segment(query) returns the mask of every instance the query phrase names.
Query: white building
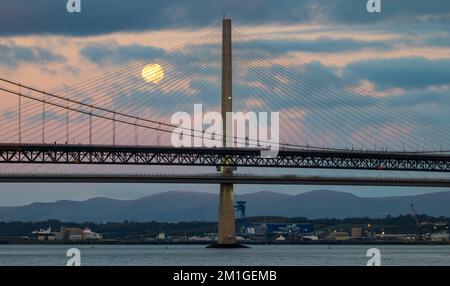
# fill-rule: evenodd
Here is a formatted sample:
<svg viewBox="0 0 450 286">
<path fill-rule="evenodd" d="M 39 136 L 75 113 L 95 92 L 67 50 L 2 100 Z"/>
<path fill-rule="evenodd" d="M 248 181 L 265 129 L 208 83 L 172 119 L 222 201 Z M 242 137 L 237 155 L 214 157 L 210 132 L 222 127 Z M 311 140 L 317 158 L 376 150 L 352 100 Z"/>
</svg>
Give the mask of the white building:
<svg viewBox="0 0 450 286">
<path fill-rule="evenodd" d="M 449 233 L 444 232 L 440 232 L 438 233 L 434 233 L 430 235 L 430 237 L 431 241 L 436 242 L 445 242 L 450 240 L 449 237 Z"/>
<path fill-rule="evenodd" d="M 159 240 L 166 240 L 166 236 L 164 232 L 162 231 L 157 235 L 156 239 Z"/>
<path fill-rule="evenodd" d="M 103 236 L 101 234 L 94 232 L 87 228 L 83 230 L 83 238 L 89 240 L 103 239 Z"/>
</svg>

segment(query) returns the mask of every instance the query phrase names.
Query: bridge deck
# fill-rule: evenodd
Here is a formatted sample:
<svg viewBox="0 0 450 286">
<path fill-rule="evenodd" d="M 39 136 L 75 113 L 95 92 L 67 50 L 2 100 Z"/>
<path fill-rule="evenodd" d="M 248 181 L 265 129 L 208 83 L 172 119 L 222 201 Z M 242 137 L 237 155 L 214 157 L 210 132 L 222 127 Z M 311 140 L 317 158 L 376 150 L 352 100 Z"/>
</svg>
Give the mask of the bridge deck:
<svg viewBox="0 0 450 286">
<path fill-rule="evenodd" d="M 364 186 L 388 186 L 411 187 L 450 187 L 450 179 L 407 178 L 397 178 L 343 177 L 301 176 L 272 176 L 250 175 L 196 174 L 196 175 L 162 174 L 143 175 L 127 174 L 85 174 L 81 175 L 71 174 L 2 174 L 0 177 L 0 183 L 172 183 L 195 184 L 218 184 L 222 183 L 245 184 L 265 184 L 288 185 L 341 185 Z"/>
<path fill-rule="evenodd" d="M 190 166 L 220 166 L 224 163 L 223 158 L 227 158 L 227 165 L 238 167 L 306 168 L 328 169 L 392 170 L 434 172 L 450 172 L 450 154 L 428 154 L 396 152 L 351 151 L 329 150 L 281 150 L 276 158 L 267 158 L 261 157 L 261 149 L 239 148 L 185 148 L 142 146 L 86 145 L 56 144 L 0 144 L 0 163 L 51 164 L 90 164 L 113 165 L 167 165 Z"/>
</svg>

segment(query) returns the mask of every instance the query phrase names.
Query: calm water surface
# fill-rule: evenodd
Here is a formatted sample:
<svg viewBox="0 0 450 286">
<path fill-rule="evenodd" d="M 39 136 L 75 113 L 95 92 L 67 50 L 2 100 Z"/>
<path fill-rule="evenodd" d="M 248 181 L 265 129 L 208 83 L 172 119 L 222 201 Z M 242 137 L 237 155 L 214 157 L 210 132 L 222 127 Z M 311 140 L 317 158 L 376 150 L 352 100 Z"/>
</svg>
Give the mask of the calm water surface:
<svg viewBox="0 0 450 286">
<path fill-rule="evenodd" d="M 350 245 L 334 246 L 330 248 L 326 245 L 254 245 L 247 249 L 208 249 L 200 245 L 171 245 L 167 246 L 161 245 L 97 245 L 93 246 L 83 245 L 74 246 L 81 250 L 81 265 L 101 265 L 105 266 L 122 265 L 130 266 L 135 265 L 163 265 L 178 266 L 201 265 L 219 266 L 250 265 L 322 265 L 326 266 L 343 265 L 351 265 L 362 266 L 370 259 L 365 256 L 367 250 L 372 246 L 362 245 Z M 65 265 L 67 261 L 66 251 L 73 246 L 66 245 L 0 245 L 0 265 L 26 266 L 41 265 Z M 374 246 L 381 250 L 381 265 L 439 265 L 450 266 L 450 246 Z"/>
</svg>

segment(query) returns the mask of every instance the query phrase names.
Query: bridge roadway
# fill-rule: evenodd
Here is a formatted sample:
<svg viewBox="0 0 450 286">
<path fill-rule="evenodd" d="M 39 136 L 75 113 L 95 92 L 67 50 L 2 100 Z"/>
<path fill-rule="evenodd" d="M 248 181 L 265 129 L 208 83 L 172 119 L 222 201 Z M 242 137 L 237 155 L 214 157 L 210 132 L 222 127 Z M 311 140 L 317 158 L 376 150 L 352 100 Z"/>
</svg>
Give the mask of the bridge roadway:
<svg viewBox="0 0 450 286">
<path fill-rule="evenodd" d="M 241 174 L 237 175 L 211 174 L 179 175 L 181 174 L 75 174 L 0 174 L 0 183 L 172 183 L 195 184 L 218 184 L 222 183 L 245 184 L 265 184 L 288 185 L 335 185 L 368 186 L 387 186 L 410 187 L 450 187 L 450 179 L 412 178 L 354 177 L 336 177 L 284 175 L 285 176 L 268 176 Z"/>
<path fill-rule="evenodd" d="M 281 150 L 276 158 L 262 158 L 260 149 L 240 148 L 185 148 L 142 146 L 51 144 L 0 144 L 0 164 L 18 163 L 29 164 L 87 164 L 110 165 L 161 165 L 184 166 L 221 166 L 225 162 L 222 158 L 227 158 L 226 162 L 227 166 L 244 167 L 298 168 L 381 170 L 435 172 L 450 172 L 450 154 L 429 154 L 398 152 L 364 151 L 345 151 L 302 149 L 296 150 Z"/>
</svg>

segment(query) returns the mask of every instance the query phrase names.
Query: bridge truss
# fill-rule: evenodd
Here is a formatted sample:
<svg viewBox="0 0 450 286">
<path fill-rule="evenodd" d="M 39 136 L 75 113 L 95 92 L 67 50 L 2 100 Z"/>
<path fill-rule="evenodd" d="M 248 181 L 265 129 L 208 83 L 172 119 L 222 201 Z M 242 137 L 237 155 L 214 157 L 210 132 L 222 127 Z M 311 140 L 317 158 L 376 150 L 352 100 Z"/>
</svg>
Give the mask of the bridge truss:
<svg viewBox="0 0 450 286">
<path fill-rule="evenodd" d="M 243 167 L 292 168 L 335 169 L 362 170 L 415 171 L 428 172 L 450 172 L 450 155 L 444 155 L 385 152 L 355 151 L 307 150 L 281 150 L 277 157 L 269 158 L 262 157 L 260 149 L 238 148 L 176 148 L 172 147 L 92 145 L 48 144 L 0 144 L 0 163 L 53 164 L 88 164 L 111 165 L 156 165 L 179 166 L 212 166 L 221 167 L 225 161 L 227 166 Z M 222 160 L 227 157 L 227 161 Z"/>
</svg>

